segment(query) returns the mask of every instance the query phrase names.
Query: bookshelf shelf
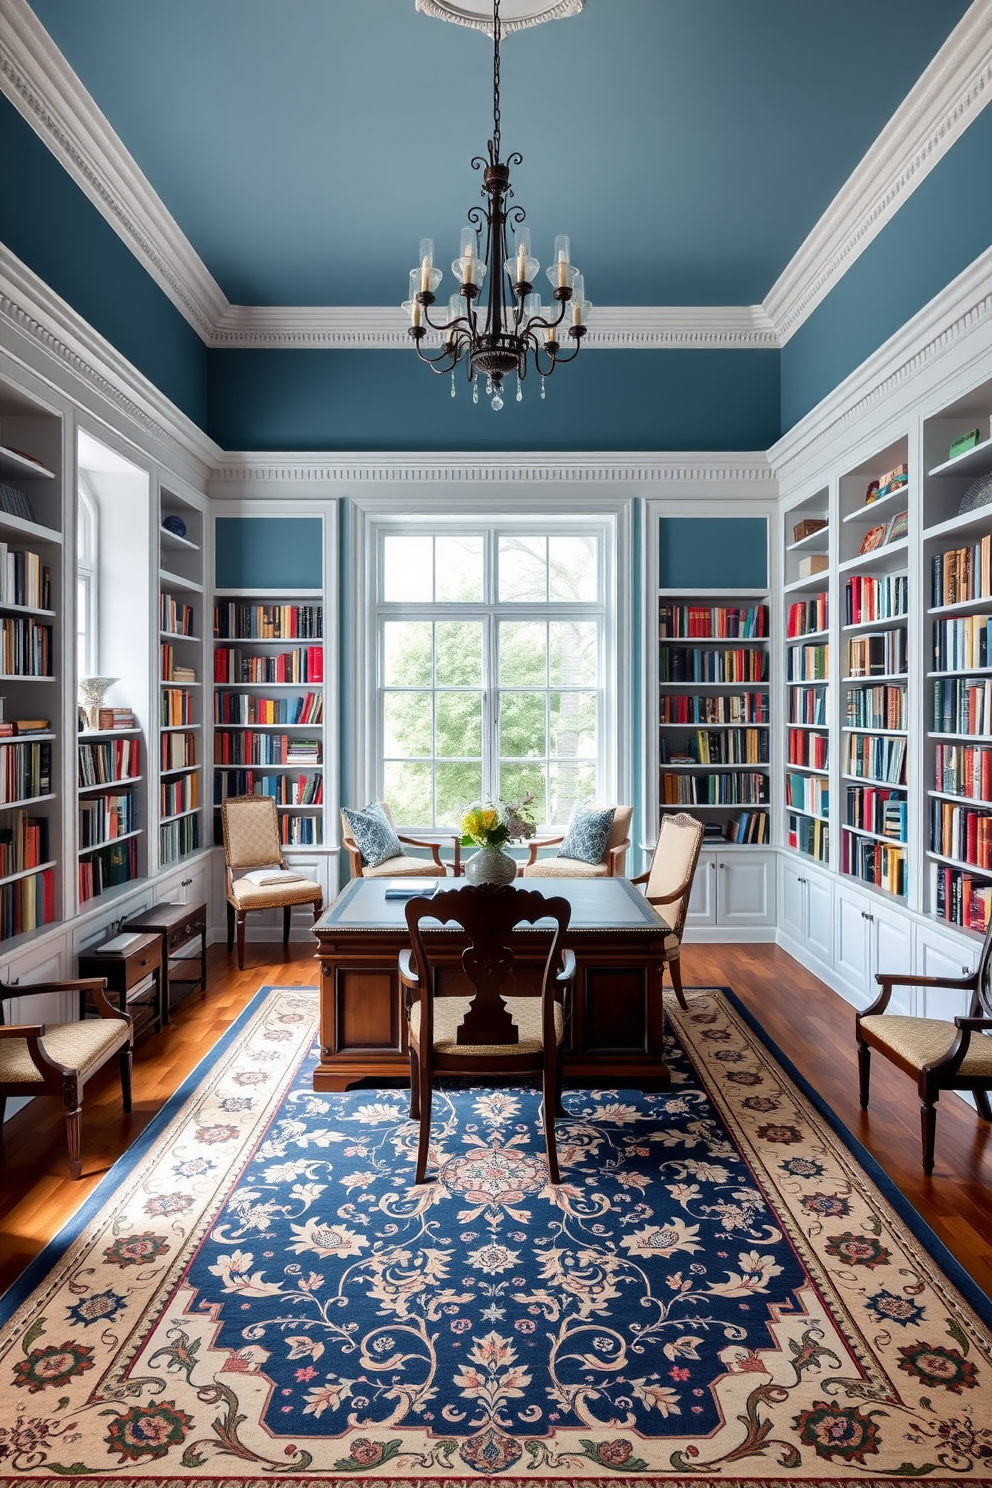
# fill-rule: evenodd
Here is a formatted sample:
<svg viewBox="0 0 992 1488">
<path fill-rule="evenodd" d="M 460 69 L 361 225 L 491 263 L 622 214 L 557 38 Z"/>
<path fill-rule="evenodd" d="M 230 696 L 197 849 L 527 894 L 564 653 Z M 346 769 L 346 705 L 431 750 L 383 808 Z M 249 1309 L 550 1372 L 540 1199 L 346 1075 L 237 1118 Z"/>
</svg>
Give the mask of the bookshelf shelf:
<svg viewBox="0 0 992 1488">
<path fill-rule="evenodd" d="M 78 850 L 78 856 L 83 857 L 113 846 L 118 843 L 137 838 L 142 835 L 143 829 L 139 827 L 127 832 L 124 832 L 95 844 L 91 844 Z"/>
<path fill-rule="evenodd" d="M 159 543 L 161 551 L 179 551 L 199 554 L 201 550 L 199 543 L 187 537 L 178 535 L 164 526 L 159 527 Z"/>
<path fill-rule="evenodd" d="M 870 528 L 879 524 L 877 515 L 880 510 L 886 512 L 883 520 L 887 521 L 894 513 L 899 502 L 908 503 L 910 496 L 910 486 L 905 484 L 896 490 L 883 497 L 854 509 L 843 516 L 841 520 L 845 525 L 849 524 L 862 525 Z"/>
<path fill-rule="evenodd" d="M 967 451 L 951 459 L 946 460 L 927 471 L 930 478 L 948 475 L 978 475 L 992 469 L 992 437 L 977 444 Z"/>
<path fill-rule="evenodd" d="M 37 460 L 17 450 L 0 445 L 0 474 L 19 476 L 23 478 L 57 480 L 56 474 Z"/>
<path fill-rule="evenodd" d="M 139 774 L 134 776 L 127 776 L 103 782 L 85 785 L 78 785 L 77 790 L 79 795 L 97 794 L 112 790 L 116 790 L 133 785 L 144 779 L 143 775 Z"/>
<path fill-rule="evenodd" d="M 0 877 L 0 886 L 9 884 L 26 879 L 36 874 L 53 870 L 57 865 L 57 861 L 53 859 L 2 877 Z"/>
<path fill-rule="evenodd" d="M 198 498 L 163 487 L 160 495 L 161 517 L 158 531 L 159 557 L 160 724 L 158 731 L 158 855 L 161 866 L 177 863 L 200 851 L 204 841 L 204 805 L 202 788 L 204 705 L 207 653 L 204 638 L 208 618 L 203 607 L 205 509 Z M 168 517 L 179 517 L 186 527 L 182 537 L 163 524 Z M 177 664 L 194 672 L 193 678 L 185 678 L 168 675 Z"/>
<path fill-rule="evenodd" d="M 49 791 L 43 794 L 29 796 L 16 800 L 0 802 L 0 811 L 7 811 L 32 806 L 57 799 L 57 793 Z"/>
<path fill-rule="evenodd" d="M 203 593 L 203 585 L 200 581 L 160 568 L 159 573 L 160 583 L 166 588 L 174 587 L 201 594 Z"/>
</svg>

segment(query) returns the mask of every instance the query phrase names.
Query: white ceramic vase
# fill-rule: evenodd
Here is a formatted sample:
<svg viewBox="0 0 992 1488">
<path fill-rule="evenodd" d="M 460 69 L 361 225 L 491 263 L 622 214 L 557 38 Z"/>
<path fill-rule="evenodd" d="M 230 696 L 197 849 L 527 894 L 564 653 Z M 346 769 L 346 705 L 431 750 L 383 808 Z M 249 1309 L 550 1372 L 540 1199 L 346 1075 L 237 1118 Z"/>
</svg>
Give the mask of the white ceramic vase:
<svg viewBox="0 0 992 1488">
<path fill-rule="evenodd" d="M 516 861 L 501 849 L 492 847 L 482 847 L 465 862 L 465 877 L 469 883 L 476 885 L 485 884 L 511 884 L 515 878 L 517 871 Z"/>
</svg>

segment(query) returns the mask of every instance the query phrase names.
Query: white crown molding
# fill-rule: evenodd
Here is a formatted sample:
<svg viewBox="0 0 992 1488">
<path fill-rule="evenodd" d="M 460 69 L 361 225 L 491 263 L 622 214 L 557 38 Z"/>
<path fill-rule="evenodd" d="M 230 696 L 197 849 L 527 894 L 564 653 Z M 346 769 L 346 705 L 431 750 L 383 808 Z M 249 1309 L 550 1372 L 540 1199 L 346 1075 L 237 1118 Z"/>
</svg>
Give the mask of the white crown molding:
<svg viewBox="0 0 992 1488">
<path fill-rule="evenodd" d="M 870 416 L 873 429 L 894 417 L 901 417 L 930 390 L 930 383 L 945 383 L 958 363 L 989 354 L 992 319 L 992 248 L 988 249 L 781 438 L 767 453 L 783 486 L 790 488 L 829 465 L 836 465 L 840 451 L 859 438 L 859 426 Z"/>
<path fill-rule="evenodd" d="M 25 0 L 0 0 L 0 88 L 31 126 L 197 332 L 205 339 L 229 302 L 193 248 Z"/>
<path fill-rule="evenodd" d="M 92 411 L 138 428 L 174 457 L 192 462 L 193 472 L 199 477 L 219 460 L 222 451 L 150 381 L 8 249 L 0 243 L 0 344 L 11 351 L 18 336 L 43 356 L 32 358 L 32 366 Z M 49 370 L 54 360 L 54 376 Z"/>
<path fill-rule="evenodd" d="M 577 14 L 584 8 L 585 0 L 509 0 L 501 17 L 501 29 L 505 35 L 552 20 L 565 18 Z M 428 16 L 481 30 L 493 36 L 493 21 L 485 17 L 492 14 L 492 0 L 416 0 L 416 10 Z"/>
<path fill-rule="evenodd" d="M 399 306 L 313 307 L 252 307 L 229 305 L 208 337 L 209 346 L 223 348 L 278 349 L 356 349 L 411 350 L 406 318 Z M 778 344 L 776 333 L 761 306 L 728 307 L 624 306 L 594 308 L 584 347 L 606 349 L 774 349 Z"/>
<path fill-rule="evenodd" d="M 913 192 L 992 97 L 992 0 L 975 0 L 767 294 L 763 304 L 784 346 Z"/>
</svg>

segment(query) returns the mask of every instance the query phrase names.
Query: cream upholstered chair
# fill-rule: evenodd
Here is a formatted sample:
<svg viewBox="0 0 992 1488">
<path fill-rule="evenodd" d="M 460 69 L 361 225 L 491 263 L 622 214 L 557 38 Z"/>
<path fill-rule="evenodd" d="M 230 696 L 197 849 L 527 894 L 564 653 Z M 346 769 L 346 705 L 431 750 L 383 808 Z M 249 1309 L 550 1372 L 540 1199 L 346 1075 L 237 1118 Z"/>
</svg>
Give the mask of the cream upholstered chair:
<svg viewBox="0 0 992 1488">
<path fill-rule="evenodd" d="M 622 876 L 626 852 L 630 845 L 629 833 L 633 808 L 629 805 L 615 805 L 612 827 L 602 859 L 599 863 L 591 864 L 577 859 L 554 856 L 539 858 L 538 853 L 541 848 L 563 843 L 566 834 L 532 839 L 529 845 L 529 856 L 521 870 L 522 876 L 559 878 Z M 591 803 L 591 810 L 609 810 L 612 803 Z"/>
<path fill-rule="evenodd" d="M 925 1174 L 933 1172 L 936 1122 L 936 1103 L 942 1090 L 971 1091 L 982 1121 L 992 1122 L 989 1093 L 992 1088 L 992 927 L 990 923 L 975 973 L 955 979 L 915 975 L 879 973 L 875 978 L 882 991 L 874 1002 L 856 1015 L 861 1109 L 868 1109 L 871 1054 L 873 1048 L 916 1081 L 921 1104 L 922 1161 Z M 969 1014 L 948 1020 L 886 1013 L 895 986 L 912 986 L 970 993 Z"/>
<path fill-rule="evenodd" d="M 686 813 L 662 816 L 657 845 L 650 870 L 632 879 L 632 884 L 646 884 L 645 897 L 659 912 L 672 929 L 666 938 L 665 957 L 679 1005 L 686 1009 L 680 970 L 680 949 L 690 895 L 704 834 L 704 824 Z"/>
<path fill-rule="evenodd" d="M 239 970 L 244 966 L 245 919 L 248 912 L 282 908 L 283 912 L 283 942 L 288 943 L 293 905 L 312 903 L 314 922 L 319 917 L 323 904 L 323 892 L 318 884 L 301 876 L 290 876 L 280 844 L 276 806 L 271 797 L 250 795 L 230 798 L 222 802 L 221 811 L 227 885 L 228 951 L 232 949 L 236 928 Z M 269 868 L 286 872 L 285 882 L 260 883 L 245 875 L 251 873 L 262 878 L 262 870 Z"/>
<path fill-rule="evenodd" d="M 84 1084 L 114 1055 L 118 1056 L 124 1113 L 131 1112 L 132 1022 L 130 1015 L 113 1007 L 105 996 L 105 978 L 10 985 L 0 983 L 0 1142 L 7 1097 L 49 1095 L 63 1100 L 70 1173 L 73 1180 L 81 1177 L 81 1123 Z M 60 1024 L 5 1024 L 6 1003 L 15 998 L 66 992 L 89 993 L 98 1016 Z"/>
<path fill-rule="evenodd" d="M 402 853 L 373 866 L 364 862 L 351 825 L 343 811 L 341 815 L 342 843 L 348 854 L 352 878 L 363 877 L 395 877 L 418 876 L 434 878 L 446 875 L 446 867 L 440 855 L 440 845 L 436 842 L 429 842 L 407 834 L 397 833 L 399 843 L 427 848 L 431 853 L 431 860 Z M 380 802 L 381 809 L 389 824 L 395 830 L 394 818 L 388 803 Z M 456 834 L 452 833 L 452 842 L 456 841 Z"/>
</svg>

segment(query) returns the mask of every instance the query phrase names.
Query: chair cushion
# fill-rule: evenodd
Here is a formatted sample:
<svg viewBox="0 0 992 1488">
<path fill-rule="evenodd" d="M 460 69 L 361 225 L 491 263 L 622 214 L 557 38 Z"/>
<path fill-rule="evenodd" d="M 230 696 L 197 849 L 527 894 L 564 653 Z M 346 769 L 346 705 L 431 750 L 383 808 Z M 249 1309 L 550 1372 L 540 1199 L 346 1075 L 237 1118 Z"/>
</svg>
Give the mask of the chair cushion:
<svg viewBox="0 0 992 1488">
<path fill-rule="evenodd" d="M 434 861 L 418 857 L 402 855 L 385 860 L 374 866 L 364 866 L 363 877 L 405 877 L 412 876 L 436 878 L 443 876 Z"/>
<path fill-rule="evenodd" d="M 607 865 L 601 862 L 591 865 L 580 860 L 556 856 L 547 858 L 540 858 L 532 864 L 524 866 L 522 870 L 523 876 L 531 876 L 555 878 L 590 878 L 607 876 Z"/>
<path fill-rule="evenodd" d="M 917 1070 L 946 1056 L 957 1035 L 957 1028 L 948 1021 L 889 1014 L 867 1016 L 860 1020 L 860 1029 L 881 1052 L 889 1050 Z M 992 1078 L 992 1037 L 981 1033 L 973 1033 L 967 1054 L 958 1073 L 965 1078 Z"/>
<path fill-rule="evenodd" d="M 471 998 L 441 997 L 434 1000 L 434 1048 L 437 1053 L 473 1057 L 511 1057 L 521 1054 L 537 1054 L 543 1049 L 541 1009 L 543 1004 L 539 997 L 507 997 L 503 999 L 520 1036 L 517 1044 L 481 1045 L 458 1045 L 456 1034 L 470 1003 Z M 419 1041 L 421 1007 L 419 1001 L 410 1008 L 409 1021 L 413 1037 Z M 553 1009 L 556 1043 L 562 1043 L 564 1019 L 561 1006 L 555 1002 Z"/>
<path fill-rule="evenodd" d="M 246 878 L 234 880 L 227 898 L 238 910 L 259 910 L 269 908 L 279 908 L 302 903 L 323 903 L 323 893 L 321 887 L 313 881 L 303 879 L 284 885 L 256 885 Z"/>
<path fill-rule="evenodd" d="M 48 1026 L 41 1042 L 44 1053 L 56 1064 L 77 1070 L 81 1084 L 114 1053 L 130 1041 L 130 1024 L 121 1019 L 101 1017 Z M 31 1059 L 27 1039 L 4 1038 L 0 1042 L 0 1083 L 43 1083 L 43 1077 Z"/>
<path fill-rule="evenodd" d="M 558 857 L 576 860 L 592 865 L 602 863 L 613 826 L 616 808 L 587 807 L 576 803 L 564 840 L 558 850 Z"/>
<path fill-rule="evenodd" d="M 342 813 L 349 825 L 365 867 L 375 867 L 390 858 L 404 855 L 402 846 L 391 824 L 379 802 L 371 802 L 362 811 L 342 807 Z"/>
</svg>

